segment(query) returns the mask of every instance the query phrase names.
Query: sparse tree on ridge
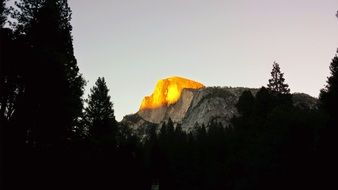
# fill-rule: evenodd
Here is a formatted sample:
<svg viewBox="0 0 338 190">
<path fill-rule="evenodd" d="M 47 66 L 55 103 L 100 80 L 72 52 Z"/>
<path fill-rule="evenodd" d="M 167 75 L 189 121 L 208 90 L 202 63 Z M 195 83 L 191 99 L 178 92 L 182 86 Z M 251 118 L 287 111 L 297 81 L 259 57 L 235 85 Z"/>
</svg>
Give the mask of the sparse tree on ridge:
<svg viewBox="0 0 338 190">
<path fill-rule="evenodd" d="M 273 63 L 273 68 L 271 72 L 272 79 L 269 79 L 268 88 L 270 90 L 273 92 L 275 92 L 281 94 L 289 94 L 290 92 L 290 90 L 288 84 L 285 83 L 284 75 L 285 74 L 281 72 L 279 64 L 276 62 Z"/>
</svg>

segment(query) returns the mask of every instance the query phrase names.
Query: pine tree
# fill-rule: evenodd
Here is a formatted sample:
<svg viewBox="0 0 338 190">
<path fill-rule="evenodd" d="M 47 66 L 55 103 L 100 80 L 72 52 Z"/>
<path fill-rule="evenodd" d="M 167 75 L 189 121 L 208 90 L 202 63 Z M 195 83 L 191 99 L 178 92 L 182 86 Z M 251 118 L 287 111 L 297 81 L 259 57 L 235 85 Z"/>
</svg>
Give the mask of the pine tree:
<svg viewBox="0 0 338 190">
<path fill-rule="evenodd" d="M 272 79 L 269 79 L 268 89 L 272 91 L 273 92 L 280 94 L 289 94 L 290 92 L 290 90 L 288 84 L 285 84 L 284 74 L 280 71 L 280 67 L 278 63 L 276 62 L 273 63 L 273 68 L 271 72 Z"/>
<path fill-rule="evenodd" d="M 91 89 L 91 93 L 88 97 L 87 101 L 88 105 L 85 109 L 85 119 L 88 126 L 89 136 L 96 138 L 100 138 L 104 136 L 110 136 L 110 138 L 114 138 L 109 135 L 113 135 L 116 129 L 116 122 L 113 108 L 113 104 L 110 100 L 110 96 L 108 94 L 109 90 L 106 85 L 105 79 L 99 77 L 96 82 L 94 87 Z"/>
<path fill-rule="evenodd" d="M 320 99 L 321 107 L 329 113 L 332 119 L 335 118 L 337 121 L 338 111 L 338 58 L 337 53 L 330 64 L 330 69 L 331 75 L 332 76 L 328 77 L 327 84 L 325 88 L 321 90 L 320 97 Z"/>
<path fill-rule="evenodd" d="M 31 130 L 35 140 L 44 143 L 53 143 L 64 140 L 71 136 L 72 129 L 77 125 L 83 109 L 83 100 L 82 98 L 85 82 L 79 71 L 73 49 L 71 32 L 72 28 L 70 23 L 71 17 L 71 11 L 66 0 L 21 0 L 15 3 L 18 9 L 12 9 L 11 14 L 16 21 L 13 25 L 18 39 L 24 42 L 30 49 L 30 53 L 26 63 L 21 63 L 26 66 L 24 78 L 26 82 L 24 99 L 25 104 L 22 109 L 22 113 L 17 120 L 28 120 L 25 125 L 30 125 Z"/>
<path fill-rule="evenodd" d="M 13 61 L 14 58 L 11 57 L 14 49 L 16 48 L 13 39 L 12 30 L 8 29 L 9 28 L 4 28 L 4 24 L 6 20 L 7 14 L 6 4 L 6 0 L 1 0 L 0 3 L 0 122 L 10 119 L 13 114 L 14 110 L 14 104 L 16 97 L 18 90 L 16 88 L 14 72 Z"/>
<path fill-rule="evenodd" d="M 338 136 L 338 55 L 336 54 L 331 63 L 329 69 L 330 67 L 331 76 L 328 77 L 327 82 L 325 88 L 321 90 L 319 98 L 319 105 L 321 110 L 327 115 L 327 119 L 324 127 L 321 129 L 318 144 L 318 155 L 320 155 L 320 160 L 321 166 L 320 173 L 331 173 L 337 171 L 338 168 L 337 161 L 338 158 L 336 149 L 338 144 L 337 134 Z M 326 187 L 336 186 L 335 180 L 327 177 L 327 175 L 321 176 L 320 181 L 329 185 Z"/>
</svg>

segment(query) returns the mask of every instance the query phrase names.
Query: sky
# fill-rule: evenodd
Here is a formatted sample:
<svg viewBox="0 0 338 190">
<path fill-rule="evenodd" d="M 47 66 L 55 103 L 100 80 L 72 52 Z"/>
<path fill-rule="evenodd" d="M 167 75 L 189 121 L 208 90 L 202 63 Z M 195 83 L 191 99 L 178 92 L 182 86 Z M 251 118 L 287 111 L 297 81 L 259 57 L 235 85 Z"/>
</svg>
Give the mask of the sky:
<svg viewBox="0 0 338 190">
<path fill-rule="evenodd" d="M 338 9 L 338 0 L 182 0 L 68 0 L 73 13 L 72 18 L 74 51 L 81 71 L 87 81 L 85 98 L 98 77 L 105 77 L 115 112 L 116 119 L 121 120 L 125 115 L 137 112 L 143 97 L 151 94 L 158 80 L 172 76 L 179 76 L 198 81 L 207 86 L 218 86 L 247 87 L 258 88 L 267 84 L 274 61 L 278 62 L 292 92 L 302 92 L 318 97 L 321 88 L 323 88 L 329 75 L 329 66 L 338 46 L 338 20 L 335 15 Z"/>
</svg>

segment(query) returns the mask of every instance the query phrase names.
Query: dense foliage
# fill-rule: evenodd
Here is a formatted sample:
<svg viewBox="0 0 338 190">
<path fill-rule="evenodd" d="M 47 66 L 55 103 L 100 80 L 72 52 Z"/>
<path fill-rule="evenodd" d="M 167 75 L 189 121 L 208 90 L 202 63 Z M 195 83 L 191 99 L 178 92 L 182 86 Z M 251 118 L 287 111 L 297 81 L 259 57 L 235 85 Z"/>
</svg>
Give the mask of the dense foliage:
<svg viewBox="0 0 338 190">
<path fill-rule="evenodd" d="M 113 107 L 104 78 L 98 78 L 88 97 L 86 106 L 83 105 L 83 90 L 85 83 L 77 65 L 73 50 L 70 21 L 71 11 L 66 0 L 22 0 L 17 3 L 17 8 L 5 9 L 4 1 L 0 1 L 1 35 L 0 105 L 1 163 L 1 189 L 38 189 L 152 189 L 224 189 L 306 189 L 310 188 L 325 189 L 336 189 L 337 153 L 337 94 L 338 86 L 337 77 L 338 59 L 335 55 L 330 67 L 331 75 L 328 79 L 327 85 L 321 93 L 318 107 L 295 106 L 288 87 L 277 63 L 273 64 L 272 76 L 267 88 L 263 87 L 255 94 L 249 91 L 244 91 L 237 103 L 238 114 L 233 118 L 230 127 L 212 122 L 205 126 L 196 125 L 193 131 L 186 132 L 181 126 L 170 119 L 160 125 L 150 124 L 146 127 L 144 136 L 136 136 L 128 126 L 116 122 Z M 16 22 L 11 24 L 12 28 L 3 28 L 9 11 Z M 227 95 L 219 94 L 220 98 Z"/>
</svg>

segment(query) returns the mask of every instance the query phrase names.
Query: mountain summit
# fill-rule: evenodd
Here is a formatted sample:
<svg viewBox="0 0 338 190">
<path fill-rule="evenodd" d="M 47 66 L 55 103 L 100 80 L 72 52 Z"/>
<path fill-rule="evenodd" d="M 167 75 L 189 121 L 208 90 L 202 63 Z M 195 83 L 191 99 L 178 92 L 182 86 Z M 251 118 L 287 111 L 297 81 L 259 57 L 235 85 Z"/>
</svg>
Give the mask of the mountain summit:
<svg viewBox="0 0 338 190">
<path fill-rule="evenodd" d="M 206 87 L 202 84 L 198 82 L 180 77 L 169 77 L 171 78 L 162 79 L 157 82 L 154 92 L 150 96 L 146 96 L 142 102 L 139 111 L 134 114 L 126 115 L 121 122 L 125 125 L 135 130 L 140 134 L 143 134 L 146 126 L 153 124 L 161 124 L 168 121 L 170 119 L 176 124 L 181 125 L 182 129 L 186 131 L 190 131 L 197 125 L 201 126 L 202 125 L 206 126 L 211 122 L 216 122 L 221 124 L 225 127 L 231 125 L 231 119 L 238 114 L 236 107 L 236 104 L 239 98 L 244 91 L 249 90 L 255 95 L 258 90 L 254 88 L 232 87 Z M 294 105 L 301 107 L 315 107 L 317 100 L 309 95 L 296 93 L 292 95 Z"/>
<path fill-rule="evenodd" d="M 156 85 L 154 91 L 150 96 L 146 96 L 143 100 L 140 107 L 140 110 L 153 109 L 159 108 L 164 106 L 168 106 L 174 104 L 180 99 L 181 95 L 183 89 L 197 89 L 204 88 L 204 85 L 198 82 L 188 79 L 180 77 L 175 76 L 168 78 L 159 80 Z"/>
</svg>

